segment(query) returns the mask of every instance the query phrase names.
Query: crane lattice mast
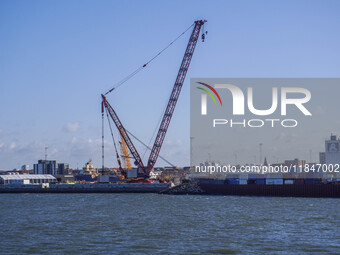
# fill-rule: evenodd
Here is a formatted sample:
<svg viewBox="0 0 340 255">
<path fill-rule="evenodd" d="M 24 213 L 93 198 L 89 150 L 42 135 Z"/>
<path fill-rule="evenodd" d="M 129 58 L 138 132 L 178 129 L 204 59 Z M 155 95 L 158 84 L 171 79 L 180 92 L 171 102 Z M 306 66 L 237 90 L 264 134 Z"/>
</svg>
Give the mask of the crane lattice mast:
<svg viewBox="0 0 340 255">
<path fill-rule="evenodd" d="M 199 20 L 195 21 L 195 25 L 188 43 L 181 65 L 173 88 L 170 98 L 159 129 L 151 152 L 149 158 L 147 168 L 147 173 L 149 173 L 152 169 L 157 160 L 160 151 L 166 134 L 177 102 L 191 61 L 194 52 L 199 36 L 202 25 L 207 21 L 205 20 Z"/>
<path fill-rule="evenodd" d="M 157 160 L 174 111 L 176 105 L 192 58 L 200 33 L 202 27 L 207 20 L 198 20 L 194 22 L 194 27 L 187 46 L 173 89 L 164 114 L 153 146 L 149 157 L 147 167 L 145 167 L 139 154 L 130 138 L 128 133 L 122 124 L 116 113 L 103 94 L 102 95 L 102 102 L 103 106 L 107 109 L 108 113 L 118 129 L 121 135 L 135 160 L 135 164 L 138 165 L 138 173 L 143 173 L 145 177 L 148 177 Z M 202 34 L 202 40 L 204 40 L 204 34 Z M 112 91 L 112 88 L 108 93 Z"/>
</svg>

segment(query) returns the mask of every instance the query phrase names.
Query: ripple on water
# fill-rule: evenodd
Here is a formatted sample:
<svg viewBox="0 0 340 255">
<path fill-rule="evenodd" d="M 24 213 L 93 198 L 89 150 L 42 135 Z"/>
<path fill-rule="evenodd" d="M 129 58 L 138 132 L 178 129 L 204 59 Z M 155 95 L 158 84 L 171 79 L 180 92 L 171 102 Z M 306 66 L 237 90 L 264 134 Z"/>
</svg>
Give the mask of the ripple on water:
<svg viewBox="0 0 340 255">
<path fill-rule="evenodd" d="M 231 249 L 227 248 L 223 248 L 221 249 L 217 249 L 207 250 L 206 253 L 209 254 L 237 254 L 242 252 L 238 249 Z"/>
<path fill-rule="evenodd" d="M 254 253 L 283 254 L 338 253 L 340 234 L 338 230 L 340 223 L 339 211 L 340 207 L 340 199 L 247 197 L 225 196 L 175 196 L 151 194 L 1 194 L 0 217 L 0 235 L 1 245 L 1 254 L 36 254 L 43 253 L 98 254 L 126 253 L 147 254 L 246 254 Z"/>
</svg>

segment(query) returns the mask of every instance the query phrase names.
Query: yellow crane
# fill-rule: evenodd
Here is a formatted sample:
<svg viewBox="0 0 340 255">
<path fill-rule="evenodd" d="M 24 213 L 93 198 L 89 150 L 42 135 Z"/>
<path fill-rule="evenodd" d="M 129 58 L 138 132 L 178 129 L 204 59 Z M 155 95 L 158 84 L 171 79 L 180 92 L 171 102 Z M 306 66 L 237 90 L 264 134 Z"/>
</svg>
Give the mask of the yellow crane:
<svg viewBox="0 0 340 255">
<path fill-rule="evenodd" d="M 124 167 L 127 169 L 132 169 L 129 153 L 127 145 L 123 136 L 123 132 L 122 131 L 120 132 L 121 136 L 120 146 L 122 155 L 121 155 L 124 160 L 123 159 L 124 165 Z M 122 127 L 120 127 L 120 130 L 124 128 Z"/>
</svg>

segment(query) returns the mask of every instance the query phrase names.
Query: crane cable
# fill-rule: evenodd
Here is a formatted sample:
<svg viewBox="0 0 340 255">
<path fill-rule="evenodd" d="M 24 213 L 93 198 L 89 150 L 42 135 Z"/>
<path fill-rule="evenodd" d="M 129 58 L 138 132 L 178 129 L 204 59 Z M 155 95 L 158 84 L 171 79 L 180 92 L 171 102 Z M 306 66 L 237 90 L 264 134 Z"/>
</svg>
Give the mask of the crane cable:
<svg viewBox="0 0 340 255">
<path fill-rule="evenodd" d="M 109 94 L 111 92 L 121 86 L 130 79 L 134 76 L 144 68 L 151 62 L 164 52 L 167 49 L 182 36 L 192 27 L 195 25 L 193 24 L 189 27 L 177 37 L 172 41 L 163 49 L 147 62 L 143 65 L 138 68 L 133 72 L 116 84 L 115 85 L 115 86 L 104 94 L 105 95 Z"/>
<path fill-rule="evenodd" d="M 139 142 L 147 148 L 147 149 L 152 150 L 152 148 L 151 148 L 139 139 L 129 131 L 126 129 L 125 129 L 127 133 L 128 133 Z M 176 167 L 175 165 L 170 162 L 160 155 L 158 156 L 167 163 L 171 165 L 172 167 Z"/>
<path fill-rule="evenodd" d="M 115 141 L 113 132 L 107 108 L 105 106 L 105 110 L 107 117 L 111 134 L 113 142 L 115 149 L 117 159 L 120 169 L 122 168 L 121 165 L 120 157 L 119 156 L 116 143 Z M 147 149 L 152 150 L 152 148 L 151 148 L 139 139 L 129 131 L 126 129 L 125 129 L 128 134 L 129 134 L 139 142 L 147 148 Z M 173 167 L 177 167 L 175 165 L 170 162 L 160 155 L 159 156 L 160 158 Z"/>
<path fill-rule="evenodd" d="M 144 152 L 142 158 L 144 158 L 147 151 L 151 145 L 152 141 L 153 141 L 156 134 L 159 128 L 161 122 L 163 118 L 164 113 L 166 109 L 167 104 L 166 104 L 163 110 L 162 110 L 160 118 L 156 126 L 155 127 L 155 128 L 151 137 L 147 146 L 145 145 L 146 147 Z"/>
</svg>

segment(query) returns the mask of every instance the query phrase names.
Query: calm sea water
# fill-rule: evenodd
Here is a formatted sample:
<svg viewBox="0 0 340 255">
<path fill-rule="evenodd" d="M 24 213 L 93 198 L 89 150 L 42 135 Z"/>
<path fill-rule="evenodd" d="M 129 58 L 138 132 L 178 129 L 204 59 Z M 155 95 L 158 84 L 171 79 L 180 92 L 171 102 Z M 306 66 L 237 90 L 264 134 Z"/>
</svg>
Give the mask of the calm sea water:
<svg viewBox="0 0 340 255">
<path fill-rule="evenodd" d="M 0 194 L 0 254 L 49 254 L 53 253 L 64 254 L 206 254 L 303 254 L 333 254 L 340 254 L 340 199 L 299 198 L 242 197 L 230 196 L 179 196 L 148 194 Z"/>
</svg>

